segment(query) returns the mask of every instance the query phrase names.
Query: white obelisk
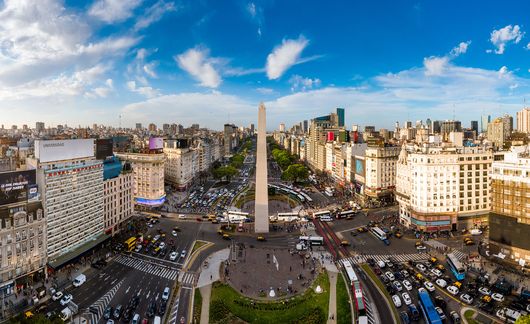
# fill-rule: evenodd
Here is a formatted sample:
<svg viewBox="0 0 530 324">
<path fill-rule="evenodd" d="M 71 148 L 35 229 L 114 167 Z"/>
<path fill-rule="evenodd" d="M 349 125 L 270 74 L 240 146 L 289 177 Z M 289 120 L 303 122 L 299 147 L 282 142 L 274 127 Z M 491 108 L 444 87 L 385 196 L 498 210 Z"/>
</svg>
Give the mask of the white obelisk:
<svg viewBox="0 0 530 324">
<path fill-rule="evenodd" d="M 266 108 L 262 102 L 259 107 L 258 116 L 257 141 L 256 169 L 255 200 L 255 233 L 269 233 L 268 190 L 267 159 L 266 138 Z"/>
</svg>

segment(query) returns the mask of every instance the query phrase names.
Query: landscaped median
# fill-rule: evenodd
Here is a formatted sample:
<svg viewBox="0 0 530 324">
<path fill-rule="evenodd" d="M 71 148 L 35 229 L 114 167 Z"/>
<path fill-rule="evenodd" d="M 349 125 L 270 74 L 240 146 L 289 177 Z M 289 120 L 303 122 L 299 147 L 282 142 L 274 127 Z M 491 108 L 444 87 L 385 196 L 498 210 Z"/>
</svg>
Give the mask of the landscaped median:
<svg viewBox="0 0 530 324">
<path fill-rule="evenodd" d="M 249 323 L 293 323 L 308 324 L 325 323 L 328 314 L 329 300 L 329 290 L 330 286 L 327 272 L 322 272 L 316 279 L 308 290 L 302 294 L 294 297 L 277 301 L 267 301 L 255 300 L 241 295 L 230 286 L 219 282 L 213 283 L 211 298 L 209 323 L 226 323 L 236 321 L 239 319 Z M 319 284 L 323 291 L 318 295 L 315 291 L 316 286 Z"/>
<path fill-rule="evenodd" d="M 194 289 L 194 294 L 193 313 L 193 318 L 192 323 L 200 323 L 201 314 L 202 302 L 202 296 L 199 288 L 195 288 L 197 289 Z"/>
<path fill-rule="evenodd" d="M 336 289 L 337 313 L 337 324 L 352 324 L 352 310 L 350 302 L 350 296 L 348 292 L 348 286 L 343 275 L 340 273 L 338 273 L 338 277 Z"/>
<path fill-rule="evenodd" d="M 390 295 L 385 288 L 383 284 L 377 277 L 368 264 L 362 264 L 360 267 L 366 272 L 373 282 L 377 285 L 379 289 L 384 295 L 391 310 L 392 310 L 393 314 L 395 320 L 399 320 L 399 315 L 396 308 L 395 308 Z"/>
<path fill-rule="evenodd" d="M 209 241 L 195 240 L 191 252 L 188 258 L 185 262 L 183 267 L 183 271 L 187 271 L 190 266 L 191 265 L 192 265 L 195 259 L 200 253 L 202 251 L 215 244 Z"/>
</svg>

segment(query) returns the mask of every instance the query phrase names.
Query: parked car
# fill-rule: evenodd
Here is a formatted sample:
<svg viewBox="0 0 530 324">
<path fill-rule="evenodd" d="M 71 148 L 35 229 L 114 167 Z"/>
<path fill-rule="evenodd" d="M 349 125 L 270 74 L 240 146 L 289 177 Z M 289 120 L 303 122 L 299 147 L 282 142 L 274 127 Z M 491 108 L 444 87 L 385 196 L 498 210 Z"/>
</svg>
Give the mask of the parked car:
<svg viewBox="0 0 530 324">
<path fill-rule="evenodd" d="M 461 295 L 460 296 L 460 300 L 461 300 L 466 303 L 470 305 L 471 303 L 472 305 L 473 299 L 469 294 L 465 294 L 465 293 Z"/>
<path fill-rule="evenodd" d="M 459 293 L 459 289 L 456 287 L 452 285 L 446 288 L 449 293 L 453 295 L 457 295 Z"/>
<path fill-rule="evenodd" d="M 402 303 L 400 297 L 397 295 L 393 295 L 392 298 L 393 302 L 397 309 L 398 308 L 402 306 Z"/>
<path fill-rule="evenodd" d="M 413 288 L 411 283 L 407 280 L 403 280 L 403 285 L 407 291 L 411 291 Z"/>
<path fill-rule="evenodd" d="M 491 296 L 492 299 L 498 302 L 503 302 L 504 300 L 504 296 L 502 294 L 498 293 L 493 293 Z"/>
<path fill-rule="evenodd" d="M 405 302 L 406 305 L 410 305 L 412 302 L 412 300 L 410 296 L 407 292 L 403 292 L 405 293 L 402 293 L 402 297 L 404 302 Z"/>
<path fill-rule="evenodd" d="M 435 287 L 434 286 L 430 281 L 426 281 L 425 283 L 424 281 L 424 286 L 429 292 L 433 292 L 435 291 Z"/>
</svg>

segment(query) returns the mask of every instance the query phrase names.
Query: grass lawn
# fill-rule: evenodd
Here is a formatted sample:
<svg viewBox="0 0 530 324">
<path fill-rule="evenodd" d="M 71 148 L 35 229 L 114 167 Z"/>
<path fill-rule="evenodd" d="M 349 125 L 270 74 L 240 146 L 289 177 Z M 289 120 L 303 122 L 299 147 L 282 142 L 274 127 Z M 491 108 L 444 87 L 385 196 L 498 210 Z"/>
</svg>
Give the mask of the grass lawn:
<svg viewBox="0 0 530 324">
<path fill-rule="evenodd" d="M 362 264 L 361 267 L 371 278 L 376 284 L 383 293 L 385 296 L 396 319 L 400 318 L 398 313 L 392 301 L 391 297 L 383 284 L 372 270 L 368 264 Z"/>
<path fill-rule="evenodd" d="M 337 308 L 337 324 L 352 324 L 352 317 L 350 303 L 350 298 L 348 292 L 348 287 L 343 275 L 339 272 L 337 280 L 336 294 Z"/>
<path fill-rule="evenodd" d="M 208 242 L 203 241 L 199 240 L 196 240 L 191 252 L 192 253 L 194 252 L 201 247 L 207 244 Z"/>
<path fill-rule="evenodd" d="M 224 323 L 237 322 L 239 319 L 249 323 L 286 323 L 315 324 L 325 323 L 328 314 L 329 298 L 329 278 L 325 272 L 318 276 L 311 288 L 301 295 L 281 301 L 273 302 L 256 301 L 246 297 L 242 296 L 228 285 L 217 282 L 213 284 L 212 291 L 210 309 L 210 323 Z M 324 291 L 319 294 L 314 293 L 314 289 L 319 284 Z"/>
<path fill-rule="evenodd" d="M 195 289 L 194 299 L 193 314 L 193 319 L 192 323 L 200 323 L 201 312 L 202 302 L 202 298 L 199 287 L 198 289 Z"/>
<path fill-rule="evenodd" d="M 472 318 L 474 317 L 475 311 L 471 310 L 467 310 L 464 312 L 464 316 L 466 320 L 469 324 L 479 324 L 479 322 Z"/>
</svg>

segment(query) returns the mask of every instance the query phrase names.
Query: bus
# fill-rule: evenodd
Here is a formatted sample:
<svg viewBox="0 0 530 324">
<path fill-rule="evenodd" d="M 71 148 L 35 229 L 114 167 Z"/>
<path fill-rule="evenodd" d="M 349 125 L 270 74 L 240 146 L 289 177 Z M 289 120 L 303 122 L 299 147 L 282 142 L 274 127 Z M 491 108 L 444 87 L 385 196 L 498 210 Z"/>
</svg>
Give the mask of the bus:
<svg viewBox="0 0 530 324">
<path fill-rule="evenodd" d="M 464 279 L 465 277 L 465 269 L 460 261 L 457 257 L 453 252 L 447 254 L 447 262 L 451 271 L 457 280 L 460 281 Z"/>
<path fill-rule="evenodd" d="M 356 211 L 352 210 L 345 210 L 347 211 L 343 211 L 337 214 L 337 219 L 341 219 L 351 217 L 355 215 L 356 213 Z"/>
<path fill-rule="evenodd" d="M 247 221 L 245 220 L 249 219 L 249 213 L 243 212 L 232 211 L 228 211 L 228 212 L 226 215 L 229 221 L 232 222 Z"/>
<path fill-rule="evenodd" d="M 331 212 L 328 210 L 322 210 L 324 211 L 315 212 L 313 213 L 313 217 L 316 218 L 320 218 L 324 217 L 327 218 L 331 218 Z"/>
<path fill-rule="evenodd" d="M 124 248 L 125 250 L 130 252 L 131 251 L 136 247 L 137 238 L 135 237 L 131 237 L 125 241 L 124 244 Z"/>
<path fill-rule="evenodd" d="M 390 245 L 390 241 L 389 241 L 385 232 L 378 227 L 372 227 L 370 230 L 372 234 L 380 240 L 386 245 Z"/>
<path fill-rule="evenodd" d="M 281 221 L 289 222 L 298 220 L 299 218 L 299 217 L 298 213 L 295 213 L 292 212 L 288 213 L 277 213 L 276 220 Z"/>
<path fill-rule="evenodd" d="M 329 187 L 326 187 L 325 192 L 326 195 L 330 197 L 334 196 L 333 195 L 333 188 Z"/>
<path fill-rule="evenodd" d="M 355 308 L 357 312 L 357 324 L 367 324 L 368 320 L 366 310 L 365 302 L 361 285 L 350 261 L 345 260 L 347 261 L 343 261 L 343 265 L 347 275 L 355 301 Z"/>
<path fill-rule="evenodd" d="M 428 292 L 426 291 L 421 291 L 418 293 L 419 305 L 422 313 L 425 319 L 427 324 L 442 324 L 442 320 L 441 320 L 439 315 L 435 308 Z"/>
<path fill-rule="evenodd" d="M 299 240 L 304 243 L 309 244 L 312 246 L 321 246 L 324 244 L 324 240 L 323 237 L 319 236 L 301 236 L 300 235 Z"/>
</svg>

